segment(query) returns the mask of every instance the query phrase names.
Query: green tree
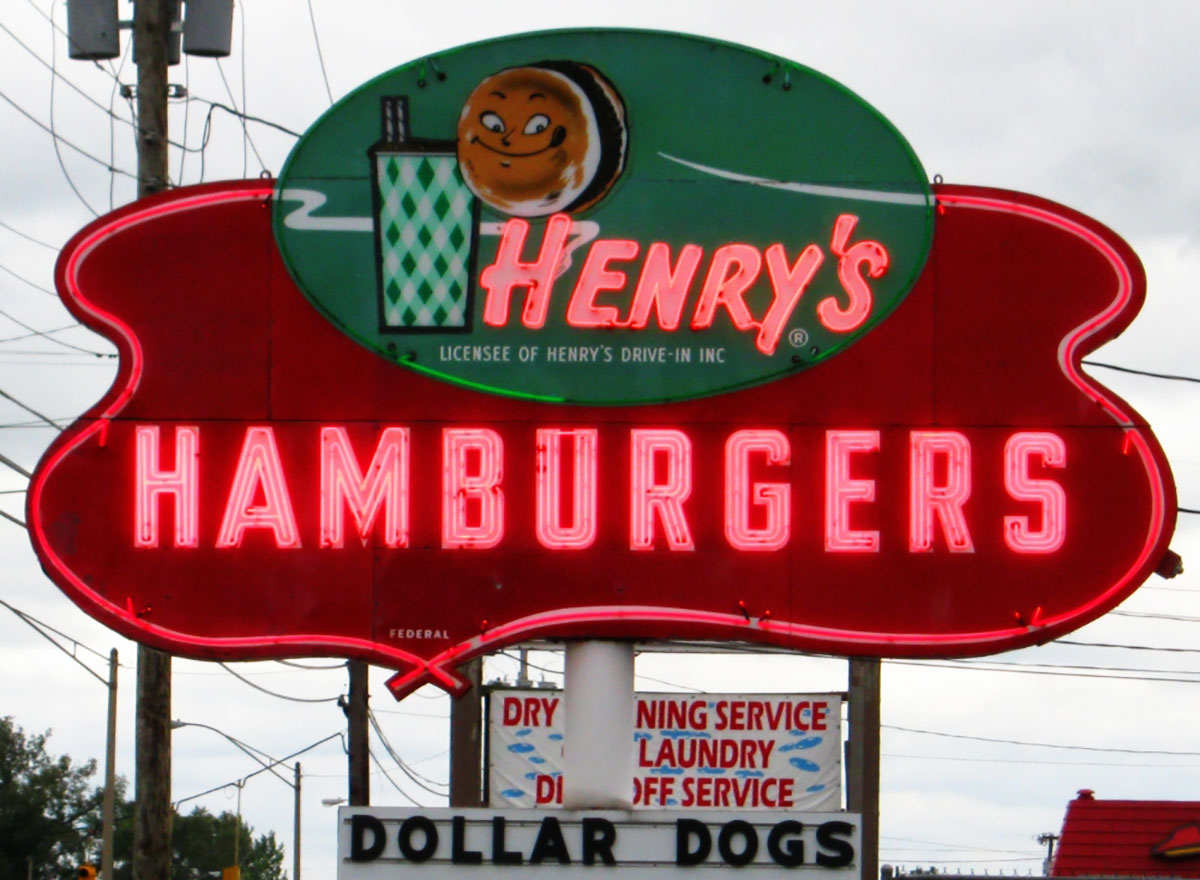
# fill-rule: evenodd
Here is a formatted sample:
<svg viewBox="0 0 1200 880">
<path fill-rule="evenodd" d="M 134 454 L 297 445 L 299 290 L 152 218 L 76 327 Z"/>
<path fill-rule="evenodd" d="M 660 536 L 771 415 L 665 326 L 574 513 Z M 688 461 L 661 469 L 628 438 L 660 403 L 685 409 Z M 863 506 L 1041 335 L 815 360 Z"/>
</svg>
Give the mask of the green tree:
<svg viewBox="0 0 1200 880">
<path fill-rule="evenodd" d="M 284 851 L 272 832 L 255 837 L 252 828 L 234 814 L 226 811 L 216 815 L 199 806 L 187 814 L 174 813 L 172 820 L 172 880 L 219 880 L 222 869 L 234 865 L 234 837 L 238 839 L 238 860 L 243 880 L 284 880 L 283 864 Z M 114 880 L 131 880 L 133 803 L 125 802 L 119 808 L 114 844 Z"/>
<path fill-rule="evenodd" d="M 103 791 L 90 783 L 97 767 L 94 760 L 81 765 L 73 763 L 69 756 L 50 756 L 45 747 L 51 732 L 29 736 L 8 716 L 0 719 L 0 880 L 26 880 L 31 862 L 36 880 L 57 880 L 72 873 L 85 858 L 95 858 Z"/>
</svg>

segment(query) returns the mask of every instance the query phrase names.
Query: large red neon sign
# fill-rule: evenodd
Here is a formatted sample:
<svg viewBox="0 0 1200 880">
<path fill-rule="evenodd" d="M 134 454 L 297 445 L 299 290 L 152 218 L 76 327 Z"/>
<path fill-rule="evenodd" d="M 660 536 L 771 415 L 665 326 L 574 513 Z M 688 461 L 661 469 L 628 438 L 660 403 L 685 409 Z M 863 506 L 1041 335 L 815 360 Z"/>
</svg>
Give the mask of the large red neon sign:
<svg viewBox="0 0 1200 880">
<path fill-rule="evenodd" d="M 1146 424 L 1129 406 L 1081 372 L 1080 358 L 1133 320 L 1145 291 L 1137 259 L 1119 238 L 1089 219 L 1033 197 L 965 187 L 940 187 L 938 227 L 926 272 L 897 311 L 847 352 L 813 370 L 720 397 L 653 406 L 569 406 L 510 399 L 441 383 L 386 362 L 332 327 L 305 301 L 277 260 L 264 207 L 271 189 L 249 182 L 176 191 L 102 217 L 74 238 L 59 262 L 57 283 L 74 314 L 120 346 L 121 368 L 112 390 L 49 449 L 30 487 L 28 517 L 35 546 L 46 571 L 81 606 L 125 635 L 202 658 L 348 654 L 398 668 L 397 694 L 430 679 L 455 690 L 454 666 L 473 655 L 534 635 L 733 639 L 842 653 L 933 656 L 985 653 L 1052 638 L 1114 607 L 1155 569 L 1173 528 L 1175 498 L 1166 462 Z M 685 321 L 720 305 L 712 321 L 737 321 L 735 251 L 713 282 L 689 286 L 700 257 L 681 247 L 642 242 L 647 268 L 621 282 L 630 316 L 612 318 L 619 265 L 631 249 L 606 244 L 576 305 L 582 320 Z M 851 321 L 885 255 L 839 220 L 831 252 L 847 266 L 846 296 L 826 311 L 832 322 Z M 782 298 L 801 295 L 815 257 L 793 246 L 763 256 Z M 539 269 L 518 267 L 495 285 L 525 285 L 520 315 L 537 322 Z M 183 254 L 153 245 L 162 240 L 190 242 Z"/>
</svg>

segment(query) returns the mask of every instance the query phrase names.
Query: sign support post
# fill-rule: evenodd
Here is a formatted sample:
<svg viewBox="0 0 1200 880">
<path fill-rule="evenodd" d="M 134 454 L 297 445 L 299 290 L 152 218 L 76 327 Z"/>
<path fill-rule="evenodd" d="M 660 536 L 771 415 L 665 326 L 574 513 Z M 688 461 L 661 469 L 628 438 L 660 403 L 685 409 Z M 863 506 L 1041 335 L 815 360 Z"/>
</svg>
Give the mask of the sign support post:
<svg viewBox="0 0 1200 880">
<path fill-rule="evenodd" d="M 861 877 L 865 880 L 875 880 L 878 876 L 879 828 L 879 801 L 881 661 L 877 658 L 853 657 L 849 659 L 849 735 L 847 769 L 847 807 L 850 812 L 861 814 Z"/>
<path fill-rule="evenodd" d="M 348 664 L 349 688 L 345 711 L 348 729 L 348 801 L 350 805 L 363 806 L 370 804 L 369 740 L 368 717 L 368 663 L 360 660 L 350 660 Z"/>
<path fill-rule="evenodd" d="M 476 658 L 465 665 L 462 670 L 465 677 L 471 681 L 471 687 L 464 695 L 451 701 L 450 714 L 450 806 L 477 807 L 483 805 L 481 774 L 482 711 L 480 695 L 480 687 L 482 672 L 482 658 Z"/>
<path fill-rule="evenodd" d="M 566 809 L 632 809 L 633 793 L 632 739 L 634 728 L 634 654 L 632 642 L 594 641 L 567 642 L 565 665 L 565 719 L 563 804 Z"/>
</svg>

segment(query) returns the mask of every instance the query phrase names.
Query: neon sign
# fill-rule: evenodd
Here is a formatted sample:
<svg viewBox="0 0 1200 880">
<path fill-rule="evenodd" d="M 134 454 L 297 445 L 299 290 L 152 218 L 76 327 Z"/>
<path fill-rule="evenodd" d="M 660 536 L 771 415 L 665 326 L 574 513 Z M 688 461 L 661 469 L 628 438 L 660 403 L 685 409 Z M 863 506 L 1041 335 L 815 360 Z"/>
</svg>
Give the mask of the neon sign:
<svg viewBox="0 0 1200 880">
<path fill-rule="evenodd" d="M 297 144 L 280 176 L 273 202 L 274 230 L 285 264 L 303 294 L 350 338 L 401 368 L 480 390 L 549 402 L 635 404 L 697 398 L 778 380 L 827 361 L 857 344 L 906 298 L 929 252 L 934 208 L 925 175 L 907 143 L 878 113 L 851 93 L 810 70 L 737 47 L 678 34 L 604 31 L 531 35 L 458 48 L 437 58 L 445 77 L 427 78 L 424 61 L 402 66 L 352 93 L 312 127 Z M 788 67 L 787 86 L 770 75 L 783 64 Z M 662 76 L 663 69 L 688 72 L 682 79 Z"/>
<path fill-rule="evenodd" d="M 608 470 L 608 491 L 600 493 L 597 486 L 598 428 L 537 428 L 533 516 L 538 544 L 550 551 L 586 549 L 596 542 L 600 514 L 599 496 L 609 504 L 628 493 L 628 549 L 696 552 L 693 528 L 687 505 L 696 479 L 724 480 L 720 504 L 726 546 L 739 551 L 779 551 L 792 541 L 791 447 L 786 433 L 773 429 L 737 429 L 725 441 L 724 469 L 694 461 L 692 437 L 684 430 L 632 428 L 628 433 L 629 474 L 624 486 L 615 470 Z M 410 486 L 408 427 L 390 426 L 382 430 L 363 478 L 345 426 L 322 426 L 319 486 L 317 504 L 293 504 L 287 473 L 272 426 L 248 426 L 223 508 L 213 547 L 228 550 L 239 548 L 249 531 L 260 530 L 281 550 L 302 547 L 297 512 L 316 513 L 320 549 L 345 550 L 345 513 L 352 514 L 359 542 L 372 544 L 378 524 L 383 548 L 409 548 Z M 503 435 L 490 428 L 442 428 L 440 461 L 430 448 L 417 465 L 442 474 L 440 517 L 442 550 L 487 550 L 501 545 L 508 530 L 506 496 L 530 487 L 505 487 L 506 444 Z M 964 509 L 971 496 L 972 473 L 987 469 L 972 460 L 972 444 L 962 432 L 909 431 L 910 463 L 908 486 L 889 486 L 889 495 L 909 501 L 908 552 L 975 552 Z M 1003 483 L 1011 508 L 1030 512 L 1004 516 L 999 528 L 1012 553 L 1052 553 L 1066 541 L 1066 493 L 1058 481 L 1030 478 L 1032 456 L 1055 468 L 1065 465 L 1064 438 L 1051 432 L 1014 432 L 1004 441 Z M 176 470 L 168 470 L 155 463 L 157 426 L 137 425 L 133 494 L 138 500 L 133 546 L 160 548 L 163 508 L 174 511 L 173 547 L 196 547 L 201 485 L 198 458 L 202 437 L 198 427 L 176 428 Z M 826 434 L 824 552 L 880 552 L 880 532 L 850 529 L 850 505 L 876 502 L 876 481 L 845 477 L 849 453 L 879 453 L 880 432 L 828 430 Z M 562 440 L 575 444 L 569 490 L 564 492 Z M 751 455 L 761 455 L 766 480 L 752 477 Z M 418 498 L 412 504 L 423 512 L 437 511 L 437 505 Z M 820 487 L 796 486 L 796 495 L 814 496 Z"/>
<path fill-rule="evenodd" d="M 582 198 L 598 218 L 642 172 L 636 140 L 626 156 L 587 166 L 602 184 L 581 186 L 570 201 L 494 222 L 465 209 L 464 229 L 495 239 L 451 304 L 472 327 L 544 335 L 477 339 L 438 332 L 389 335 L 402 361 L 411 345 L 482 375 L 590 375 L 596 387 L 574 402 L 546 400 L 538 389 L 509 396 L 425 371 L 421 353 L 403 365 L 355 337 L 281 266 L 272 223 L 296 214 L 270 181 L 214 184 L 168 192 L 97 219 L 66 246 L 55 281 L 72 314 L 117 344 L 122 364 L 112 389 L 46 451 L 27 494 L 30 534 L 45 571 L 82 608 L 126 635 L 178 653 L 214 658 L 350 655 L 398 669 L 390 686 L 398 695 L 428 680 L 457 691 L 456 666 L 470 657 L 532 636 L 735 640 L 855 655 L 946 656 L 981 654 L 1049 640 L 1115 607 L 1157 568 L 1174 527 L 1175 498 L 1169 467 L 1147 424 L 1130 406 L 1082 372 L 1081 359 L 1133 321 L 1145 294 L 1145 279 L 1130 247 L 1099 223 L 1033 196 L 972 187 L 935 186 L 936 230 L 923 272 L 901 299 L 886 290 L 907 252 L 868 215 L 830 204 L 817 234 L 750 239 L 725 229 L 691 239 L 657 234 L 649 218 L 627 238 L 605 234 L 565 207 Z M 738 373 L 772 338 L 782 354 L 799 330 L 856 337 L 816 369 Z M 718 331 L 727 334 L 687 368 L 740 376 L 737 389 L 714 397 L 707 378 L 680 394 L 669 335 Z M 350 214 L 317 213 L 308 201 L 306 223 L 358 230 Z M 383 152 L 401 175 L 421 172 L 399 148 Z M 587 341 L 549 332 L 570 314 Z M 673 402 L 600 406 L 622 396 Z M 523 224 L 530 229 L 525 247 L 504 244 Z M 628 365 L 627 374 L 594 371 L 606 363 Z M 195 332 L 180 333 L 180 300 Z M 190 242 L 183 253 L 158 246 L 160 241 Z M 618 335 L 653 331 L 645 345 Z M 573 244 L 573 276 L 559 273 Z M 378 319 L 374 294 L 362 307 Z"/>
</svg>

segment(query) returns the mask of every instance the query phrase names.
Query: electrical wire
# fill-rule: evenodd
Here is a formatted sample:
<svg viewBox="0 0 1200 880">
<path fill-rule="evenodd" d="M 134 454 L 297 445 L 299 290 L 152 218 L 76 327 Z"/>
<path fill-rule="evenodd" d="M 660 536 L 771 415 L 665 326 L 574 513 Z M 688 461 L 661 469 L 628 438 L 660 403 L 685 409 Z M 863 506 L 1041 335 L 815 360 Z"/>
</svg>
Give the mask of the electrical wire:
<svg viewBox="0 0 1200 880">
<path fill-rule="evenodd" d="M 282 764 L 291 759 L 299 756 L 335 738 L 341 740 L 344 751 L 346 749 L 344 735 L 340 730 L 280 759 L 271 759 L 272 766 L 261 768 L 235 780 L 214 787 L 199 793 L 172 802 L 175 808 L 185 802 L 196 799 L 232 786 L 241 787 L 250 779 L 270 770 L 287 785 L 294 787 L 295 784 L 280 776 L 272 770 L 273 766 Z M 260 751 L 230 737 L 230 739 L 263 755 L 267 754 Z M 315 776 L 317 774 L 304 774 Z"/>
<path fill-rule="evenodd" d="M 1 227 L 16 235 L 33 243 L 57 252 L 61 249 L 57 246 L 53 245 L 25 233 L 3 221 L 0 221 L 0 227 Z"/>
<path fill-rule="evenodd" d="M 109 130 L 110 140 L 109 144 L 110 164 L 116 165 L 116 151 L 115 120 L 127 121 L 122 117 L 118 117 L 113 109 L 118 95 L 122 93 L 123 87 L 120 81 L 120 76 L 131 54 L 133 39 L 127 41 L 125 49 L 122 54 L 110 92 L 107 110 L 110 116 L 109 123 Z M 130 100 L 129 105 L 130 118 L 129 123 L 134 129 L 136 135 L 140 136 L 143 132 L 138 120 L 137 112 Z M 109 173 L 109 208 L 111 212 L 115 207 L 115 190 L 116 174 Z"/>
<path fill-rule="evenodd" d="M 347 662 L 325 665 L 309 665 L 287 660 L 275 659 L 273 662 L 292 667 L 307 670 L 326 670 L 343 669 L 347 667 Z"/>
<path fill-rule="evenodd" d="M 1161 647 L 1157 646 L 1123 644 L 1119 643 L 1088 642 L 1063 639 L 1054 640 L 1054 644 L 1058 644 L 1083 647 L 1117 649 L 1171 653 L 1177 653 L 1200 654 L 1200 648 Z"/>
<path fill-rule="evenodd" d="M 894 731 L 962 740 L 1031 747 L 1113 753 L 1118 754 L 1159 755 L 1179 757 L 1200 757 L 1200 751 L 1179 751 L 1086 746 L 1070 744 L 1045 743 L 962 734 L 914 728 L 890 724 L 880 724 L 881 728 Z"/>
<path fill-rule="evenodd" d="M 1109 612 L 1109 615 L 1134 618 L 1166 620 L 1168 621 L 1193 623 L 1200 622 L 1200 617 L 1191 616 L 1160 614 L 1162 613 L 1142 612 L 1116 610 Z"/>
<path fill-rule="evenodd" d="M 138 180 L 137 174 L 129 172 L 124 169 L 115 167 L 105 160 L 96 156 L 55 132 L 52 128 L 39 120 L 4 93 L 0 91 L 0 99 L 6 102 L 18 112 L 52 137 L 56 143 L 61 143 L 88 159 L 113 173 L 119 174 L 134 180 Z"/>
<path fill-rule="evenodd" d="M 891 835 L 881 835 L 880 840 L 888 840 L 939 847 L 948 849 L 981 852 L 987 852 L 1022 855 L 1029 850 L 1015 850 L 1004 848 L 994 848 L 983 846 L 923 840 Z"/>
<path fill-rule="evenodd" d="M 72 660 L 108 688 L 111 684 L 106 676 L 102 676 L 85 663 L 77 656 L 76 651 L 81 648 L 106 662 L 110 662 L 109 656 L 72 637 L 29 614 L 0 599 L 0 604 L 6 608 L 57 648 L 69 656 Z M 51 633 L 70 643 L 74 650 L 69 650 L 46 633 Z"/>
<path fill-rule="evenodd" d="M 368 753 L 372 761 L 374 761 L 379 770 L 387 780 L 407 801 L 414 806 L 421 807 L 422 805 L 404 790 L 391 776 L 383 766 L 379 759 L 372 750 L 368 748 Z"/>
<path fill-rule="evenodd" d="M 101 352 L 75 345 L 55 338 L 47 333 L 22 321 L 6 311 L 0 309 L 0 315 L 28 331 L 33 335 L 43 337 L 57 345 L 100 358 L 111 358 L 116 356 L 111 353 Z"/>
<path fill-rule="evenodd" d="M 1097 761 L 1058 761 L 1035 759 L 1009 759 L 990 757 L 963 757 L 940 755 L 918 755 L 882 752 L 880 757 L 905 759 L 982 763 L 993 764 L 992 763 L 1058 766 L 1087 766 L 1129 768 L 1191 769 L 1200 768 L 1200 764 L 1136 763 L 1120 760 L 1107 762 Z"/>
<path fill-rule="evenodd" d="M 1083 360 L 1082 364 L 1089 366 L 1099 367 L 1124 373 L 1168 380 L 1195 383 L 1200 383 L 1200 378 L 1181 375 L 1160 373 L 1131 368 L 1095 361 Z"/>
<path fill-rule="evenodd" d="M 234 670 L 225 663 L 218 661 L 220 666 L 236 678 L 249 686 L 270 696 L 294 702 L 308 703 L 338 702 L 342 697 L 320 698 L 314 698 L 298 697 L 279 693 L 260 686 Z"/>
<path fill-rule="evenodd" d="M 57 25 L 52 16 L 44 11 L 32 0 L 26 0 L 26 3 L 51 24 L 52 28 L 65 38 L 69 42 L 74 44 L 76 48 L 80 48 L 78 44 L 71 40 L 69 33 Z M 106 71 L 98 62 L 92 61 L 93 66 L 102 72 L 116 79 L 116 74 L 112 67 L 111 62 L 109 62 L 109 70 Z"/>
<path fill-rule="evenodd" d="M 964 659 L 952 659 L 947 662 L 968 667 L 982 667 L 986 665 L 994 665 L 1017 669 L 1051 669 L 1139 673 L 1161 675 L 1200 675 L 1200 670 L 1181 669 L 1151 669 L 1135 667 L 1127 667 L 1103 665 L 1094 665 L 1067 663 L 1063 664 L 1035 663 L 1025 663 L 1014 661 L 998 661 L 983 659 L 974 660 Z"/>
<path fill-rule="evenodd" d="M 58 295 L 53 291 L 37 283 L 0 263 L 0 270 L 40 292 L 52 297 L 58 300 Z"/>
<path fill-rule="evenodd" d="M 56 62 L 57 42 L 51 32 L 51 71 L 49 101 L 49 126 L 53 141 L 55 155 L 60 169 L 70 188 L 87 210 L 97 217 L 99 213 L 86 199 L 75 183 L 66 167 L 62 155 L 58 136 L 55 129 L 55 116 L 56 76 Z M 55 23 L 53 17 L 55 8 L 53 3 L 50 8 L 50 21 L 53 29 Z M 114 166 L 110 159 L 109 168 Z"/>
<path fill-rule="evenodd" d="M 36 410 L 4 391 L 0 389 L 0 396 L 40 419 L 50 426 L 60 431 L 63 430 L 63 427 L 40 412 Z"/>
<path fill-rule="evenodd" d="M 368 720 L 388 755 L 394 760 L 401 771 L 416 785 L 423 790 L 438 797 L 445 797 L 446 793 L 430 787 L 432 784 L 448 790 L 448 784 L 427 777 L 410 768 L 402 759 L 389 742 L 372 710 L 368 707 L 367 712 Z"/>
<path fill-rule="evenodd" d="M 1200 677 L 1186 678 L 1134 675 L 1117 675 L 1096 673 L 1063 671 L 1034 668 L 1015 668 L 1010 667 L 992 668 L 976 665 L 963 665 L 963 661 L 925 661 L 887 660 L 888 665 L 909 666 L 949 669 L 965 671 L 1068 677 L 1078 679 L 1090 679 L 1192 684 L 1200 683 Z M 1200 676 L 1200 672 L 1194 673 L 1189 672 L 1185 674 Z M 1020 667 L 1025 665 L 1015 664 Z"/>
<path fill-rule="evenodd" d="M 107 114 L 115 120 L 134 126 L 133 122 L 116 116 L 112 110 L 83 90 L 56 68 L 56 60 L 48 62 L 35 50 L 23 41 L 11 30 L 0 21 L 0 29 L 19 45 L 41 65 L 51 72 L 53 77 L 60 80 L 85 100 Z M 55 41 L 52 36 L 52 59 L 56 59 Z"/>
<path fill-rule="evenodd" d="M 190 91 L 190 54 L 184 54 L 184 96 L 188 95 Z M 184 100 L 183 105 L 184 113 L 182 131 L 182 141 L 186 145 L 188 126 L 190 115 L 190 101 Z M 180 185 L 184 184 L 185 165 L 189 150 L 183 149 L 180 154 L 179 170 L 177 180 Z"/>
<path fill-rule="evenodd" d="M 301 134 L 283 125 L 264 118 L 242 112 L 235 107 L 231 107 L 223 103 L 196 96 L 189 95 L 185 101 L 189 102 L 196 101 L 207 105 L 213 108 L 218 108 L 242 120 L 261 124 L 296 138 L 301 138 Z M 191 152 L 196 152 L 203 148 L 192 148 Z"/>
<path fill-rule="evenodd" d="M 247 114 L 237 110 L 237 101 L 226 77 L 221 61 L 217 58 L 216 66 L 222 82 L 237 114 L 241 118 L 243 133 L 243 161 L 242 176 L 246 178 L 248 171 L 248 156 L 247 147 L 253 151 L 259 163 L 261 168 L 265 170 L 265 165 L 258 150 L 249 134 Z"/>
<path fill-rule="evenodd" d="M 32 479 L 32 474 L 27 470 L 8 457 L 0 453 L 0 462 L 28 479 Z"/>
<path fill-rule="evenodd" d="M 312 0 L 307 0 L 308 11 L 321 72 L 323 81 L 330 105 L 334 103 L 320 42 L 318 29 L 313 8 Z"/>
</svg>

